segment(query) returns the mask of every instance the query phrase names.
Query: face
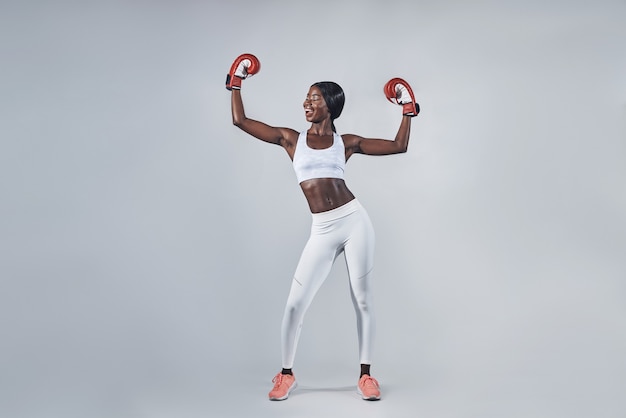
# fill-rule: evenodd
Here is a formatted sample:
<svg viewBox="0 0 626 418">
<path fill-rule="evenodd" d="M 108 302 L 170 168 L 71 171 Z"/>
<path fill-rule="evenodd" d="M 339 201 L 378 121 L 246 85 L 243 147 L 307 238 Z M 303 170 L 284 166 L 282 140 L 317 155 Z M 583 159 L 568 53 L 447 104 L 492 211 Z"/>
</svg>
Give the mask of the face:
<svg viewBox="0 0 626 418">
<path fill-rule="evenodd" d="M 319 88 L 313 85 L 309 90 L 303 104 L 305 112 L 305 117 L 308 122 L 320 122 L 330 117 L 330 113 L 322 94 Z"/>
</svg>

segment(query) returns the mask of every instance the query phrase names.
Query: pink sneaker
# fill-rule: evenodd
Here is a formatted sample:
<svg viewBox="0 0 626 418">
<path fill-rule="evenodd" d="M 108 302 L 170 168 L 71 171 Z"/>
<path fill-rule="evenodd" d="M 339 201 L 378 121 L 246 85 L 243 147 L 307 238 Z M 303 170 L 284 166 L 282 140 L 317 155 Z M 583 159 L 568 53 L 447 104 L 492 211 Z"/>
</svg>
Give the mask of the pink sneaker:
<svg viewBox="0 0 626 418">
<path fill-rule="evenodd" d="M 269 393 L 269 399 L 272 400 L 278 401 L 287 399 L 291 391 L 297 387 L 297 383 L 294 376 L 286 374 L 278 373 L 273 379 L 274 387 Z"/>
<path fill-rule="evenodd" d="M 358 383 L 358 392 L 364 400 L 380 400 L 380 389 L 378 381 L 365 373 L 360 379 Z"/>
</svg>

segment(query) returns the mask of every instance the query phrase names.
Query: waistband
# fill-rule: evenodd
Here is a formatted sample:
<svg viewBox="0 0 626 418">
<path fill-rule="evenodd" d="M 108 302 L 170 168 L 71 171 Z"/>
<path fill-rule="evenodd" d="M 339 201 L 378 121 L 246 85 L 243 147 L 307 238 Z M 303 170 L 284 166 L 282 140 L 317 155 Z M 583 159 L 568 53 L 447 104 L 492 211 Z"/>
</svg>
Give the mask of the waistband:
<svg viewBox="0 0 626 418">
<path fill-rule="evenodd" d="M 313 223 L 318 223 L 332 221 L 349 215 L 363 208 L 358 200 L 356 198 L 343 205 L 334 209 L 328 211 L 317 213 L 312 213 Z"/>
</svg>

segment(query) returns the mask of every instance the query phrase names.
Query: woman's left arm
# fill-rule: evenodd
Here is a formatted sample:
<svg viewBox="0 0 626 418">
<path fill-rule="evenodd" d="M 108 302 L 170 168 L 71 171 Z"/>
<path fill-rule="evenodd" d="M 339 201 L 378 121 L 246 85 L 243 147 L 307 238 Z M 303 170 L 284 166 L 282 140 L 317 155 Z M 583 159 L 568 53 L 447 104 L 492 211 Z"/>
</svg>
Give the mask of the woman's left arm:
<svg viewBox="0 0 626 418">
<path fill-rule="evenodd" d="M 403 116 L 400 126 L 394 140 L 381 139 L 375 138 L 364 138 L 357 135 L 349 134 L 343 135 L 344 140 L 346 147 L 346 161 L 352 153 L 359 153 L 367 155 L 388 155 L 401 153 L 405 153 L 408 149 L 411 124 L 411 116 Z"/>
<path fill-rule="evenodd" d="M 397 133 L 393 141 L 383 139 L 365 138 L 355 135 L 348 134 L 343 136 L 346 147 L 346 160 L 354 153 L 360 153 L 368 155 L 387 155 L 407 152 L 409 142 L 411 123 L 411 119 L 419 114 L 420 108 L 416 101 L 412 90 L 409 84 L 404 80 L 400 78 L 395 78 L 388 81 L 383 89 L 388 100 L 395 104 L 402 106 L 403 115 L 401 123 Z"/>
</svg>

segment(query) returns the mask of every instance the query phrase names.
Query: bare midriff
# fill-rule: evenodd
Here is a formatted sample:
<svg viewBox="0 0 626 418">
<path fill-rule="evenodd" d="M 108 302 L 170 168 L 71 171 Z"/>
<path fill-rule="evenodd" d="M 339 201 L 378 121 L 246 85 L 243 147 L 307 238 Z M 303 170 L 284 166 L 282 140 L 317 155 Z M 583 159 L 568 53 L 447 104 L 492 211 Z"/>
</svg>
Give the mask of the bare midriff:
<svg viewBox="0 0 626 418">
<path fill-rule="evenodd" d="M 355 198 L 346 185 L 344 179 L 332 178 L 318 178 L 302 181 L 300 185 L 303 191 L 311 212 L 314 213 L 319 213 L 331 210 L 342 206 Z"/>
</svg>

